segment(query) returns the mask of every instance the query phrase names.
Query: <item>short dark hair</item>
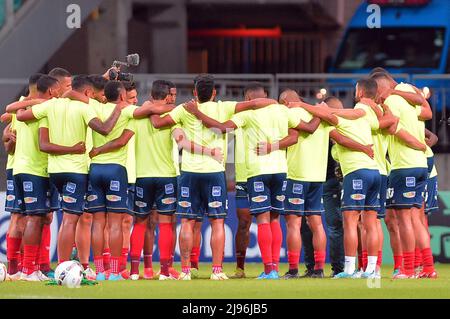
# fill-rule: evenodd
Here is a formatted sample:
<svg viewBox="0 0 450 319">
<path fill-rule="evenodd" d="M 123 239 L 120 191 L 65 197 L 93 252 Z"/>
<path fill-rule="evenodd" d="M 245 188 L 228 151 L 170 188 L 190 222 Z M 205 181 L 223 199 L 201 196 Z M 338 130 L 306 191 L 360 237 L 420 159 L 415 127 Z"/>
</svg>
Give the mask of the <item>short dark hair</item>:
<svg viewBox="0 0 450 319">
<path fill-rule="evenodd" d="M 112 102 L 117 101 L 122 91 L 125 90 L 124 86 L 121 82 L 117 81 L 109 81 L 105 86 L 105 96 L 108 102 Z"/>
<path fill-rule="evenodd" d="M 389 74 L 389 72 L 385 69 L 381 67 L 376 67 L 372 69 L 369 75 L 370 76 L 376 73 L 382 73 Z"/>
<path fill-rule="evenodd" d="M 129 81 L 122 81 L 122 82 L 124 86 L 126 91 L 129 92 L 133 90 L 136 90 L 136 86 L 135 82 Z"/>
<path fill-rule="evenodd" d="M 87 75 L 78 75 L 74 77 L 72 81 L 72 89 L 78 91 L 83 89 L 87 86 L 93 87 L 93 84 L 89 76 Z"/>
<path fill-rule="evenodd" d="M 108 82 L 108 80 L 101 75 L 97 74 L 94 74 L 89 76 L 90 80 L 92 83 L 95 90 L 99 91 L 104 90 L 105 86 Z"/>
<path fill-rule="evenodd" d="M 58 79 L 67 77 L 71 77 L 72 76 L 70 72 L 65 69 L 58 67 L 56 67 L 50 71 L 48 75 Z"/>
<path fill-rule="evenodd" d="M 339 100 L 340 99 L 334 96 L 329 96 L 325 98 L 324 101 L 327 105 L 328 103 L 329 102 L 335 101 L 342 102 Z"/>
<path fill-rule="evenodd" d="M 40 73 L 36 73 L 34 74 L 29 77 L 29 82 L 28 80 L 29 86 L 34 85 L 36 85 L 38 81 L 44 74 Z"/>
<path fill-rule="evenodd" d="M 174 82 L 166 80 L 165 82 L 166 82 L 169 87 L 169 90 L 173 88 L 176 88 L 176 86 Z"/>
<path fill-rule="evenodd" d="M 170 89 L 168 84 L 167 81 L 161 80 L 157 80 L 152 83 L 151 96 L 153 99 L 157 100 L 161 100 L 165 99 L 170 92 Z"/>
<path fill-rule="evenodd" d="M 57 84 L 58 84 L 58 80 L 55 78 L 51 76 L 47 75 L 44 75 L 40 77 L 37 82 L 37 91 L 41 93 L 46 93 L 48 90 L 50 88 Z"/>
<path fill-rule="evenodd" d="M 262 83 L 258 82 L 251 82 L 247 84 L 244 89 L 244 94 L 247 94 L 249 92 L 253 92 L 263 90 L 261 91 L 265 91 L 265 89 Z"/>
<path fill-rule="evenodd" d="M 215 86 L 214 78 L 212 75 L 206 74 L 199 74 L 194 80 L 194 85 L 195 89 L 197 92 L 197 96 L 200 103 L 208 102 L 211 98 L 214 90 L 214 84 Z"/>
<path fill-rule="evenodd" d="M 357 84 L 359 88 L 363 91 L 364 97 L 373 99 L 376 97 L 378 88 L 377 81 L 372 78 L 368 78 L 364 79 L 357 80 Z"/>
</svg>

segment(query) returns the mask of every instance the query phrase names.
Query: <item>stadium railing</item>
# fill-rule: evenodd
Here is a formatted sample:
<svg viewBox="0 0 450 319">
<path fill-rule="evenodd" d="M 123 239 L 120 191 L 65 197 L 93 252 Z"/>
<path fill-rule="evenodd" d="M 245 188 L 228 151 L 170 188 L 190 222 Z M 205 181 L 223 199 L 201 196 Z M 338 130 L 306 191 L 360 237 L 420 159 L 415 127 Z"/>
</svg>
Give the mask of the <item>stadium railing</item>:
<svg viewBox="0 0 450 319">
<path fill-rule="evenodd" d="M 19 10 L 20 7 L 22 7 L 24 1 L 22 0 L 0 0 L 0 28 L 1 30 L 4 26 L 8 27 L 13 24 L 15 16 L 15 12 Z"/>
</svg>

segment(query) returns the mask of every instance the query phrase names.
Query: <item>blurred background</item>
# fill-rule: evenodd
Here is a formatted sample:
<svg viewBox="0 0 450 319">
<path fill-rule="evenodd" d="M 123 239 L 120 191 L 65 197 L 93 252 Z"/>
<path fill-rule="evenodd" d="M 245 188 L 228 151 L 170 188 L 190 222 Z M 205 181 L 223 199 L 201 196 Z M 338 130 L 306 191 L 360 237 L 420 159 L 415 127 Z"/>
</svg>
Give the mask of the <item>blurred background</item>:
<svg viewBox="0 0 450 319">
<path fill-rule="evenodd" d="M 226 100 L 242 99 L 242 88 L 250 81 L 256 80 L 265 84 L 270 96 L 276 98 L 283 88 L 297 89 L 305 99 L 313 103 L 329 95 L 335 95 L 342 99 L 347 107 L 353 107 L 354 82 L 375 67 L 382 67 L 393 73 L 397 80 L 411 83 L 420 88 L 429 87 L 432 93 L 431 100 L 435 118 L 426 125 L 439 136 L 439 144 L 435 148 L 440 190 L 440 212 L 430 218 L 430 224 L 434 225 L 433 248 L 437 260 L 450 261 L 450 170 L 448 128 L 447 122 L 450 97 L 450 1 L 442 0 L 165 0 L 0 0 L 0 110 L 23 94 L 30 75 L 37 72 L 48 73 L 53 67 L 63 67 L 73 74 L 104 73 L 115 60 L 125 60 L 126 54 L 139 53 L 141 63 L 124 71 L 133 73 L 139 92 L 139 104 L 148 99 L 149 88 L 155 79 L 170 79 L 177 84 L 179 104 L 192 96 L 192 80 L 196 74 L 206 72 L 215 74 L 219 99 Z M 0 192 L 5 190 L 4 170 L 0 170 Z M 0 153 L 0 167 L 5 166 L 6 155 L 2 147 Z M 228 165 L 231 173 L 234 165 Z"/>
</svg>

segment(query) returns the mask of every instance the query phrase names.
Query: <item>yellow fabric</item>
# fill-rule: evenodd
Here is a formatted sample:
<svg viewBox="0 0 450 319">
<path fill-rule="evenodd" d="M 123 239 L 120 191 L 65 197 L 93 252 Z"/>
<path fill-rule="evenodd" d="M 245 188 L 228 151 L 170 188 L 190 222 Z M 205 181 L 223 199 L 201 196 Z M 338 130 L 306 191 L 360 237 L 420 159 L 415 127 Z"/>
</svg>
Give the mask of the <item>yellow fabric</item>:
<svg viewBox="0 0 450 319">
<path fill-rule="evenodd" d="M 14 161 L 14 154 L 8 154 L 7 158 L 7 162 L 6 169 L 13 169 Z M 16 114 L 12 114 L 11 124 L 10 129 L 10 131 L 15 131 L 16 123 L 17 119 L 16 118 Z M 18 101 L 22 101 L 23 99 L 23 97 L 20 97 L 22 98 Z"/>
</svg>

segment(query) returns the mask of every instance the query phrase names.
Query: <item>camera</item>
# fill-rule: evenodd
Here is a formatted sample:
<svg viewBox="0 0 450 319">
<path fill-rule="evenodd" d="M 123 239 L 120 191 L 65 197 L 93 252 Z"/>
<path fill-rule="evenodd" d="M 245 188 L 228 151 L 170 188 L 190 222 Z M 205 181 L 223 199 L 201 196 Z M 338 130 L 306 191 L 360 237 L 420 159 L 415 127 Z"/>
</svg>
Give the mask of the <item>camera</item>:
<svg viewBox="0 0 450 319">
<path fill-rule="evenodd" d="M 119 72 L 113 69 L 109 70 L 109 79 L 111 80 L 132 82 L 133 80 L 133 75 L 134 74 L 130 73 L 121 72 L 120 69 L 122 66 L 130 67 L 131 66 L 138 66 L 140 62 L 140 59 L 139 54 L 131 54 L 126 56 L 126 62 L 119 61 L 117 60 L 113 62 L 112 67 L 119 68 Z"/>
</svg>

